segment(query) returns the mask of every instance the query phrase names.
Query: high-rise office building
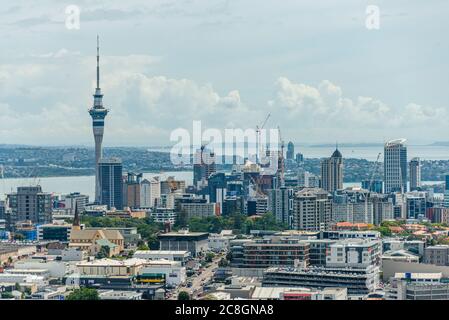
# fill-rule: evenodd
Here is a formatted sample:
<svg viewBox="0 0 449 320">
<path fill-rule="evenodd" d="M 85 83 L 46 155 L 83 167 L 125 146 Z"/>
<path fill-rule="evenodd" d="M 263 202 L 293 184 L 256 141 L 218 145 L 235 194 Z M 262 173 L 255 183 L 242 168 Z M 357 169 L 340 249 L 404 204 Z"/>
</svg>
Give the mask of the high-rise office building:
<svg viewBox="0 0 449 320">
<path fill-rule="evenodd" d="M 77 207 L 79 211 L 79 212 L 83 212 L 85 210 L 85 206 L 89 203 L 89 196 L 87 195 L 80 194 L 79 192 L 76 192 L 65 195 L 62 195 L 60 201 L 56 202 L 54 202 L 54 206 L 56 203 L 58 209 L 62 208 L 67 214 L 74 215 L 75 213 L 75 208 Z"/>
<path fill-rule="evenodd" d="M 175 180 L 174 176 L 169 176 L 165 181 L 161 181 L 160 183 L 161 187 L 161 195 L 168 194 L 175 192 L 184 192 L 186 187 L 186 182 L 182 180 Z"/>
<path fill-rule="evenodd" d="M 342 155 L 337 148 L 334 152 L 331 157 L 323 160 L 321 164 L 321 170 L 322 188 L 330 193 L 343 188 L 343 162 Z"/>
<path fill-rule="evenodd" d="M 193 179 L 193 183 L 196 188 L 201 189 L 207 185 L 207 180 L 211 174 L 216 172 L 216 165 L 215 156 L 214 152 L 207 149 L 203 146 L 201 146 L 201 149 L 196 152 L 194 159 L 193 171 L 194 175 Z"/>
<path fill-rule="evenodd" d="M 423 192 L 410 192 L 412 193 L 407 193 L 405 197 L 406 203 L 406 217 L 409 219 L 417 219 L 425 217 L 427 207 L 426 194 Z"/>
<path fill-rule="evenodd" d="M 405 145 L 405 139 L 398 139 L 387 142 L 384 147 L 384 184 L 385 182 L 384 191 L 385 193 L 398 192 L 407 192 L 407 149 Z"/>
<path fill-rule="evenodd" d="M 102 101 L 103 95 L 100 88 L 100 80 L 99 57 L 99 40 L 97 35 L 97 52 L 96 87 L 94 95 L 94 102 L 93 106 L 89 111 L 89 113 L 92 118 L 93 124 L 93 131 L 95 143 L 95 168 L 96 172 L 95 179 L 95 201 L 98 203 L 101 197 L 100 193 L 100 189 L 99 162 L 102 157 L 102 145 L 104 129 L 104 120 L 109 111 L 104 107 Z"/>
<path fill-rule="evenodd" d="M 410 180 L 410 191 L 414 191 L 418 190 L 421 186 L 421 166 L 420 159 L 416 157 L 412 159 L 411 160 L 409 164 Z"/>
<path fill-rule="evenodd" d="M 296 162 L 299 164 L 303 162 L 304 162 L 304 157 L 302 153 L 297 153 L 295 157 Z"/>
<path fill-rule="evenodd" d="M 362 183 L 362 188 L 376 193 L 383 193 L 383 184 L 382 180 L 363 180 Z"/>
<path fill-rule="evenodd" d="M 6 202 L 1 200 L 0 201 L 0 220 L 6 221 Z"/>
<path fill-rule="evenodd" d="M 225 174 L 221 172 L 217 172 L 219 173 L 214 173 L 210 175 L 208 182 L 208 187 L 207 194 L 209 198 L 209 203 L 215 203 L 217 207 L 217 214 L 223 214 L 223 206 L 227 193 L 227 178 Z"/>
<path fill-rule="evenodd" d="M 294 152 L 294 146 L 293 142 L 290 141 L 287 146 L 286 159 L 289 160 L 294 160 L 295 155 Z"/>
<path fill-rule="evenodd" d="M 295 193 L 293 200 L 293 229 L 299 230 L 314 231 L 327 230 L 331 221 L 331 206 L 332 208 L 330 197 L 327 191 L 319 188 L 305 188 Z"/>
<path fill-rule="evenodd" d="M 161 197 L 161 183 L 158 176 L 149 180 L 145 179 L 141 182 L 140 193 L 141 191 L 140 198 L 140 204 L 142 208 L 151 208 L 156 207 L 159 205 Z"/>
<path fill-rule="evenodd" d="M 445 177 L 445 184 L 444 195 L 444 199 L 443 206 L 447 208 L 449 208 L 449 174 L 446 174 Z"/>
<path fill-rule="evenodd" d="M 26 221 L 31 221 L 32 224 L 37 223 L 41 224 L 50 223 L 52 220 L 52 194 L 43 192 L 41 186 L 37 186 L 21 187 L 17 187 L 17 192 L 13 193 L 7 195 L 7 200 L 10 210 L 11 208 L 10 216 L 8 220 L 10 226 L 14 227 L 16 223 Z"/>
<path fill-rule="evenodd" d="M 112 158 L 108 159 L 100 159 L 99 164 L 99 171 L 101 191 L 100 194 L 100 204 L 107 205 L 109 209 L 113 207 L 120 210 L 123 209 L 123 189 L 122 166 L 122 161 L 117 158 Z"/>
<path fill-rule="evenodd" d="M 141 187 L 142 173 L 139 174 L 135 174 L 129 171 L 123 185 L 123 206 L 131 208 L 141 208 Z"/>
<path fill-rule="evenodd" d="M 271 212 L 275 217 L 277 221 L 285 224 L 291 227 L 292 223 L 293 201 L 293 188 L 282 187 L 277 189 L 272 189 L 268 191 L 268 212 Z"/>
</svg>

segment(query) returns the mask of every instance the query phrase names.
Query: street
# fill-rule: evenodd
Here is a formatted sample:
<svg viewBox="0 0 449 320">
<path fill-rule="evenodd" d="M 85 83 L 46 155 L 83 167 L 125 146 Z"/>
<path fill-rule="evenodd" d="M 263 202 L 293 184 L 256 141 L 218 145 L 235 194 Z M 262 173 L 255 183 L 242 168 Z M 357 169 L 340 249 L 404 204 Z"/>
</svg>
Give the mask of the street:
<svg viewBox="0 0 449 320">
<path fill-rule="evenodd" d="M 179 287 L 174 291 L 172 295 L 169 299 L 172 300 L 176 300 L 180 291 L 186 291 L 191 295 L 191 299 L 197 299 L 202 292 L 203 286 L 211 280 L 214 274 L 214 269 L 218 267 L 219 262 L 223 256 L 222 254 L 217 254 L 212 261 L 208 267 L 204 268 L 201 274 L 197 276 L 191 278 L 192 285 L 190 288 L 186 287 Z"/>
</svg>

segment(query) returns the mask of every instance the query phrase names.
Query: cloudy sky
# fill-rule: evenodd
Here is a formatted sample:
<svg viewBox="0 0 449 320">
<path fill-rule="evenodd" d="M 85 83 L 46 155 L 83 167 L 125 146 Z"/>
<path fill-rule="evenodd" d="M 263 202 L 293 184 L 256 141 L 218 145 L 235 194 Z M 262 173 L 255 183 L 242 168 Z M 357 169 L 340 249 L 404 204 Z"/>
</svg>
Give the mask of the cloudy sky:
<svg viewBox="0 0 449 320">
<path fill-rule="evenodd" d="M 345 0 L 334 1 L 324 0 L 186 0 L 34 1 L 16 0 L 2 3 L 0 7 L 0 143 L 60 145 L 67 144 L 93 145 L 91 121 L 87 111 L 91 106 L 95 80 L 96 34 L 101 38 L 101 86 L 105 95 L 104 103 L 111 110 L 106 120 L 104 144 L 108 146 L 127 145 L 144 146 L 167 145 L 172 130 L 181 127 L 191 130 L 193 120 L 201 120 L 204 128 L 243 128 L 254 127 L 263 121 L 269 111 L 272 115 L 266 127 L 281 126 L 284 139 L 300 143 L 355 142 L 379 142 L 403 136 L 413 143 L 425 143 L 448 140 L 449 106 L 449 44 L 447 40 L 449 4 L 447 0 L 388 0 L 383 1 Z M 380 29 L 371 31 L 366 27 L 367 5 L 377 5 L 380 10 Z M 66 28 L 66 7 L 73 4 L 80 8 L 80 29 Z"/>
</svg>

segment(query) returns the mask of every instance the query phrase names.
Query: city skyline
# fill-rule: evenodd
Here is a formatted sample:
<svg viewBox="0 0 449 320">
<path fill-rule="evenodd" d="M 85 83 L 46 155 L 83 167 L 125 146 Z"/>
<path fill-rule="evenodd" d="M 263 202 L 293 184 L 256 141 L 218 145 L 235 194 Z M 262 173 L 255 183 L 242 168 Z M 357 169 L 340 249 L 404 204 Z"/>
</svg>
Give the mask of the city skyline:
<svg viewBox="0 0 449 320">
<path fill-rule="evenodd" d="M 381 24 L 379 30 L 365 29 L 366 6 L 347 0 L 339 6 L 316 2 L 312 4 L 284 3 L 280 5 L 251 6 L 251 1 L 237 4 L 228 1 L 196 2 L 191 9 L 183 9 L 175 2 L 145 4 L 136 0 L 124 5 L 118 3 L 81 3 L 80 30 L 68 30 L 65 26 L 65 5 L 41 4 L 33 10 L 25 9 L 21 3 L 3 7 L 5 40 L 5 49 L 2 53 L 0 99 L 2 143 L 62 145 L 91 145 L 91 132 L 85 106 L 90 104 L 90 94 L 94 86 L 94 35 L 99 33 L 103 40 L 103 88 L 107 93 L 105 104 L 111 107 L 111 115 L 106 127 L 105 146 L 132 146 L 169 145 L 170 132 L 179 127 L 190 128 L 192 120 L 201 120 L 207 128 L 255 128 L 269 111 L 274 114 L 267 127 L 281 126 L 285 140 L 314 143 L 329 143 L 328 132 L 339 142 L 365 142 L 378 143 L 405 136 L 410 143 L 423 144 L 445 140 L 442 136 L 448 119 L 447 100 L 444 90 L 448 83 L 448 68 L 443 59 L 447 44 L 441 42 L 437 31 L 446 25 L 442 9 L 436 13 L 417 1 L 406 5 L 379 4 Z M 25 31 L 52 33 L 51 41 L 38 36 L 33 39 Z M 288 15 L 289 10 L 301 16 L 300 22 Z M 308 28 L 317 31 L 312 39 L 307 32 Z M 416 27 L 416 19 L 423 22 Z"/>
</svg>

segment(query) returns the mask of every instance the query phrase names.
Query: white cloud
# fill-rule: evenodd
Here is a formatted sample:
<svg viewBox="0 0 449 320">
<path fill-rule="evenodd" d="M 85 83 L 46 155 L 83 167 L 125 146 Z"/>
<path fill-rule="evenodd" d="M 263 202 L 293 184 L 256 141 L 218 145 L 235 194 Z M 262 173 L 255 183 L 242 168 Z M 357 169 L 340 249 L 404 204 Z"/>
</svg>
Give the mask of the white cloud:
<svg viewBox="0 0 449 320">
<path fill-rule="evenodd" d="M 61 58 L 69 56 L 77 55 L 81 55 L 79 51 L 70 51 L 64 48 L 62 48 L 55 52 L 51 52 L 40 54 L 31 54 L 31 57 L 40 58 Z"/>
<path fill-rule="evenodd" d="M 245 125 L 245 118 L 250 112 L 241 100 L 239 91 L 233 90 L 222 96 L 209 84 L 201 84 L 189 79 L 176 79 L 163 76 L 153 76 L 142 72 L 150 69 L 160 58 L 144 55 L 130 55 L 126 56 L 106 56 L 101 58 L 101 85 L 104 95 L 105 106 L 111 110 L 106 120 L 105 145 L 135 145 L 168 144 L 171 130 L 181 127 L 191 129 L 193 120 L 202 120 L 204 128 L 211 127 L 223 128 L 232 123 L 239 126 Z M 0 78 L 6 86 L 0 88 L 0 98 L 1 143 L 46 144 L 88 144 L 92 143 L 91 122 L 87 110 L 92 101 L 95 79 L 95 58 L 75 55 L 65 55 L 66 59 L 40 60 L 33 64 L 4 65 L 0 67 Z M 60 73 L 68 62 L 71 66 L 71 73 L 65 76 Z M 46 54 L 45 57 L 55 57 L 56 54 Z M 33 103 L 32 107 L 23 104 Z"/>
<path fill-rule="evenodd" d="M 276 83 L 277 91 L 276 98 L 269 104 L 280 112 L 290 114 L 285 119 L 294 118 L 283 125 L 294 135 L 293 122 L 297 125 L 296 135 L 308 135 L 307 141 L 326 141 L 326 139 L 336 139 L 341 138 L 345 141 L 372 141 L 376 139 L 381 140 L 386 134 L 393 137 L 399 133 L 417 140 L 421 137 L 423 132 L 430 136 L 437 138 L 438 133 L 444 132 L 449 116 L 448 110 L 444 108 L 434 108 L 411 103 L 404 106 L 391 106 L 375 98 L 362 96 L 351 98 L 344 96 L 342 88 L 327 80 L 323 80 L 317 87 L 294 82 L 282 76 Z M 377 131 L 377 137 L 372 135 Z"/>
<path fill-rule="evenodd" d="M 101 56 L 101 86 L 103 90 L 105 106 L 111 110 L 106 120 L 105 145 L 168 145 L 171 130 L 181 127 L 191 130 L 193 120 L 201 120 L 204 128 L 216 128 L 222 130 L 226 128 L 253 128 L 262 121 L 268 112 L 273 114 L 266 128 L 281 126 L 284 139 L 300 142 L 329 142 L 334 140 L 353 142 L 378 142 L 385 138 L 404 136 L 412 140 L 421 138 L 424 132 L 429 140 L 445 140 L 440 134 L 446 130 L 449 115 L 446 109 L 410 103 L 403 106 L 392 106 L 376 98 L 363 96 L 348 97 L 340 86 L 328 80 L 324 80 L 315 85 L 295 82 L 286 77 L 279 77 L 274 86 L 275 93 L 272 100 L 255 108 L 251 99 L 241 93 L 238 87 L 221 93 L 211 84 L 188 79 L 163 76 L 154 71 L 163 58 L 151 55 L 132 54 L 130 55 Z M 92 144 L 91 120 L 86 110 L 91 106 L 95 80 L 95 57 L 78 54 L 62 49 L 36 58 L 35 63 L 25 62 L 0 65 L 0 101 L 1 143 L 46 144 Z"/>
</svg>

